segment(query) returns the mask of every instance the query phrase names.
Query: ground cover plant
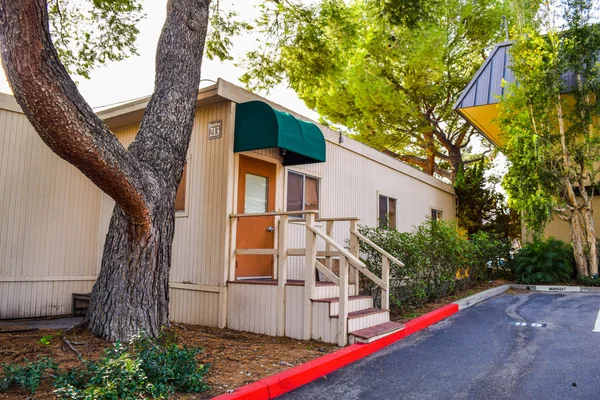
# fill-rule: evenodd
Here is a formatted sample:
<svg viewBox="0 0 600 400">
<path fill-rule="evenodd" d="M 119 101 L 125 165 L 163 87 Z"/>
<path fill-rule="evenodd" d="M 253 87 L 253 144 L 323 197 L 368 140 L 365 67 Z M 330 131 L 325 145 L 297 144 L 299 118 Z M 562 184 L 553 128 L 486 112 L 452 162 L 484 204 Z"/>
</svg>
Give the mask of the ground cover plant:
<svg viewBox="0 0 600 400">
<path fill-rule="evenodd" d="M 14 387 L 19 387 L 28 391 L 31 395 L 35 394 L 43 379 L 50 377 L 55 388 L 54 394 L 60 398 L 77 399 L 119 399 L 168 398 L 176 392 L 189 393 L 199 393 L 210 389 L 205 379 L 209 366 L 198 362 L 197 357 L 201 352 L 200 348 L 177 344 L 175 336 L 165 330 L 155 340 L 144 333 L 137 334 L 129 344 L 117 342 L 105 349 L 102 355 L 97 359 L 85 359 L 79 355 L 80 365 L 65 369 L 60 369 L 59 364 L 50 357 L 41 357 L 36 361 L 25 361 L 24 365 L 13 363 L 3 365 L 4 376 L 0 383 L 0 391 L 6 391 Z"/>
<path fill-rule="evenodd" d="M 509 256 L 510 246 L 508 241 L 492 234 L 481 232 L 468 237 L 458 230 L 454 222 L 448 221 L 433 221 L 430 218 L 410 232 L 400 232 L 383 228 L 360 227 L 361 233 L 404 263 L 403 267 L 390 265 L 390 296 L 392 303 L 399 307 L 407 306 L 420 307 L 427 301 L 442 297 L 469 286 L 478 280 L 489 279 L 511 273 L 505 263 Z M 381 274 L 381 256 L 366 244 L 361 242 L 361 256 L 370 270 L 376 274 Z M 380 291 L 369 281 L 365 280 L 361 283 L 366 291 L 378 297 Z"/>
</svg>

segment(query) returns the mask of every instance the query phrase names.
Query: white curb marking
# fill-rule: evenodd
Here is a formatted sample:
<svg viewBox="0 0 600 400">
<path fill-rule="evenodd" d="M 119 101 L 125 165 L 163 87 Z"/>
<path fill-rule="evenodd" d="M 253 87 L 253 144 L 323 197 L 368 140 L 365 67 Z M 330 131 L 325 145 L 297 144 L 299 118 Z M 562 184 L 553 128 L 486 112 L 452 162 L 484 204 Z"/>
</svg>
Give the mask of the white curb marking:
<svg viewBox="0 0 600 400">
<path fill-rule="evenodd" d="M 595 324 L 593 331 L 594 332 L 600 332 L 600 311 L 599 311 L 596 319 Z"/>
</svg>

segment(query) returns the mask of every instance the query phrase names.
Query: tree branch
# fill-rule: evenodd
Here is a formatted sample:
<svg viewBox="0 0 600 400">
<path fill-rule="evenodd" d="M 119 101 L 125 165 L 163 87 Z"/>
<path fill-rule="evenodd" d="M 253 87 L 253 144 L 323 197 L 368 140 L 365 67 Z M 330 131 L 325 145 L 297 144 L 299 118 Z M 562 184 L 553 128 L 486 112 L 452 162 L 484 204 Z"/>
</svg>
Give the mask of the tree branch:
<svg viewBox="0 0 600 400">
<path fill-rule="evenodd" d="M 50 37 L 46 0 L 0 0 L 0 48 L 3 66 L 17 102 L 44 142 L 58 155 L 75 166 L 118 203 L 135 224 L 147 224 L 149 220 L 149 206 L 143 190 L 145 183 L 143 168 L 138 161 L 127 152 L 108 128 L 95 114 L 80 94 L 59 59 Z"/>
<path fill-rule="evenodd" d="M 485 150 L 480 156 L 473 159 L 463 161 L 464 165 L 466 165 L 477 162 L 482 161 L 487 153 L 491 152 L 491 150 Z"/>
</svg>

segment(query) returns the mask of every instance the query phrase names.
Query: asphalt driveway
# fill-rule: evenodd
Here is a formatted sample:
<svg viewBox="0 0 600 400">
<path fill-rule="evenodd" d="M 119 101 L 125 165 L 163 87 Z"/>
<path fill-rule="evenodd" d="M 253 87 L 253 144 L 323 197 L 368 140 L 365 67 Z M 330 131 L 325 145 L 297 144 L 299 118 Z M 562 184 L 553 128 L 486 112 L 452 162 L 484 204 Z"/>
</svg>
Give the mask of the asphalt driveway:
<svg viewBox="0 0 600 400">
<path fill-rule="evenodd" d="M 600 308 L 600 294 L 560 294 L 530 293 L 514 295 L 506 294 L 485 301 L 388 347 L 377 353 L 280 397 L 284 399 L 478 399 L 600 399 L 600 332 L 593 332 Z"/>
</svg>

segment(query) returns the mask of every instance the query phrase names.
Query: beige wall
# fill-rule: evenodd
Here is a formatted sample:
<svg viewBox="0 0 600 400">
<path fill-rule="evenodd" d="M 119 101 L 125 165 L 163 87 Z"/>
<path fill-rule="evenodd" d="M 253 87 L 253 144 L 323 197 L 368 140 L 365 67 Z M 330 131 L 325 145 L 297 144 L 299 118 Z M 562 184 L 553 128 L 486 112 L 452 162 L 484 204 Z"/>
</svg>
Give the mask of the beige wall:
<svg viewBox="0 0 600 400">
<path fill-rule="evenodd" d="M 57 156 L 44 144 L 10 96 L 0 94 L 0 104 L 10 110 L 0 108 L 0 318 L 15 318 L 48 315 L 58 315 L 70 313 L 71 296 L 72 292 L 89 292 L 97 273 L 98 259 L 97 251 L 100 201 L 101 192 L 78 170 Z"/>
</svg>

